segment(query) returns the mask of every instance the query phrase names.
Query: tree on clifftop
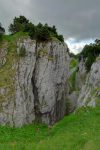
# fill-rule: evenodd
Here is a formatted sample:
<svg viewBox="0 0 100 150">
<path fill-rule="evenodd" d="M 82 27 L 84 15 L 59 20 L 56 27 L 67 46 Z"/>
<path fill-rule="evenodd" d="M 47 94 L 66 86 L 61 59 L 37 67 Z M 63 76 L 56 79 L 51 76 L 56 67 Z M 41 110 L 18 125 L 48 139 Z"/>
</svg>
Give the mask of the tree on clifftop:
<svg viewBox="0 0 100 150">
<path fill-rule="evenodd" d="M 79 60 L 83 59 L 85 62 L 85 64 L 87 72 L 89 72 L 93 63 L 94 63 L 96 59 L 100 54 L 100 40 L 95 40 L 95 43 L 92 44 L 92 43 L 88 45 L 85 45 L 85 46 L 80 54 L 78 54 Z"/>
<path fill-rule="evenodd" d="M 27 32 L 29 36 L 33 39 L 37 40 L 38 41 L 48 41 L 54 37 L 58 39 L 59 41 L 64 42 L 64 40 L 63 36 L 58 34 L 57 31 L 56 27 L 54 26 L 52 26 L 52 27 L 47 24 L 47 23 L 43 25 L 44 24 L 40 23 L 37 25 L 35 25 L 29 21 L 26 17 L 22 16 L 18 16 L 20 17 L 15 17 L 13 21 L 14 22 L 10 24 L 9 28 L 9 32 L 12 34 L 14 34 L 21 31 L 23 32 Z"/>
<path fill-rule="evenodd" d="M 15 17 L 13 21 L 14 22 L 10 24 L 9 28 L 9 32 L 12 34 L 14 34 L 20 31 L 24 31 L 25 28 L 29 22 L 28 18 L 27 20 L 26 17 L 22 16 L 18 16 L 20 17 Z"/>
</svg>

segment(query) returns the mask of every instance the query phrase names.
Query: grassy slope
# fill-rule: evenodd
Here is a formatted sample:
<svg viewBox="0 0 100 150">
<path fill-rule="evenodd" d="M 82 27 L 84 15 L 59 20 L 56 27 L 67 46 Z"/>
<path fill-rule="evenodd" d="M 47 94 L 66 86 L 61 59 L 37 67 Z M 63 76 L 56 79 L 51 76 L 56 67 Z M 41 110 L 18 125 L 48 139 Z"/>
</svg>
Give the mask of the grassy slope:
<svg viewBox="0 0 100 150">
<path fill-rule="evenodd" d="M 92 109 L 93 108 L 84 109 L 84 108 L 79 111 L 76 112 L 76 114 L 70 114 L 72 115 L 66 117 L 61 121 L 55 125 L 51 128 L 47 128 L 46 126 L 40 125 L 30 125 L 20 128 L 14 128 L 4 127 L 0 127 L 0 150 L 100 150 L 100 108 L 96 108 Z"/>
</svg>

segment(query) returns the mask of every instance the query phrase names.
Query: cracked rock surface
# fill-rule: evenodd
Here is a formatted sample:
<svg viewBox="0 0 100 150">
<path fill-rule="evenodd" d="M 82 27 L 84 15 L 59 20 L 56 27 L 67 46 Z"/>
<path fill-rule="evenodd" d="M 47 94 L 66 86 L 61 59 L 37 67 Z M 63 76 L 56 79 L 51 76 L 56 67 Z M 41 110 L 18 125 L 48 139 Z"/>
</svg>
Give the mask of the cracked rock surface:
<svg viewBox="0 0 100 150">
<path fill-rule="evenodd" d="M 17 61 L 13 62 L 12 67 L 12 69 L 16 70 L 15 74 L 12 79 L 13 83 L 10 88 L 12 87 L 13 92 L 9 91 L 9 87 L 3 86 L 0 87 L 0 97 L 1 95 L 0 104 L 0 124 L 20 127 L 20 126 L 34 122 L 34 121 L 49 124 L 47 125 L 51 125 L 53 124 L 62 118 L 66 113 L 66 105 L 67 83 L 67 79 L 69 64 L 69 60 L 68 49 L 66 45 L 61 43 L 57 41 L 53 41 L 46 43 L 36 43 L 36 41 L 33 41 L 29 39 L 18 40 L 16 47 L 17 51 L 17 54 L 19 54 L 22 46 L 23 47 L 24 45 L 25 51 L 25 56 L 23 57 L 19 57 L 18 56 Z"/>
<path fill-rule="evenodd" d="M 78 105 L 79 107 L 84 106 L 91 106 L 95 107 L 96 106 L 100 106 L 100 59 L 98 59 L 98 61 L 97 59 L 95 63 L 93 63 L 93 64 L 90 71 L 87 76 L 86 79 L 85 84 L 83 85 L 79 95 L 78 101 Z"/>
</svg>

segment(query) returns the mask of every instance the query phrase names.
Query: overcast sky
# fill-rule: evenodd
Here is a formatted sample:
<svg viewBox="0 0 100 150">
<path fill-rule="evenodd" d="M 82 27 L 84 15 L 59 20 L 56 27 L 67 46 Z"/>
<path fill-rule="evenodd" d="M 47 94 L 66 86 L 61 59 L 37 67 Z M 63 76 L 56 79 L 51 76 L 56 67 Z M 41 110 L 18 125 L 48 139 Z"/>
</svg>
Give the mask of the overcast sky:
<svg viewBox="0 0 100 150">
<path fill-rule="evenodd" d="M 65 40 L 68 44 L 71 49 L 75 52 L 80 51 L 85 43 L 89 43 L 93 40 L 91 39 L 100 38 L 100 0 L 0 0 L 0 21 L 5 28 L 7 28 L 12 21 L 15 16 L 23 15 L 27 17 L 29 19 L 35 24 L 39 22 L 46 23 L 46 22 L 51 25 L 56 25 L 57 28 L 59 33 L 64 35 Z"/>
</svg>

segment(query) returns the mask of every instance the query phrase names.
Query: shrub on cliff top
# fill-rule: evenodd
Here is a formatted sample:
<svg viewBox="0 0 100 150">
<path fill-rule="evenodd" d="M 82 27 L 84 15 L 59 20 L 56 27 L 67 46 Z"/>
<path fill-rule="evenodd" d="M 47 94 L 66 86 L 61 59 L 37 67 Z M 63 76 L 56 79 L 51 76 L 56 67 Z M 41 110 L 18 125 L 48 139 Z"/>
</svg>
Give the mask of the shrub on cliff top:
<svg viewBox="0 0 100 150">
<path fill-rule="evenodd" d="M 47 23 L 44 25 L 41 23 L 40 23 L 37 25 L 35 25 L 28 20 L 28 19 L 23 16 L 18 16 L 20 17 L 15 17 L 13 21 L 14 22 L 10 24 L 9 28 L 9 32 L 12 34 L 14 34 L 21 31 L 26 32 L 27 32 L 32 39 L 36 39 L 38 41 L 47 41 L 51 39 L 52 37 L 56 37 L 59 41 L 64 42 L 64 40 L 63 36 L 58 34 L 57 31 L 56 27 L 54 26 L 50 27 Z"/>
</svg>

